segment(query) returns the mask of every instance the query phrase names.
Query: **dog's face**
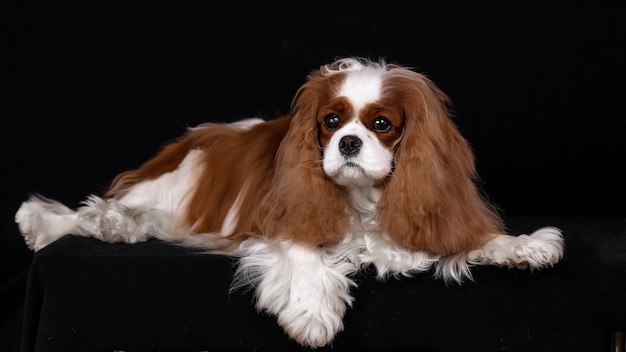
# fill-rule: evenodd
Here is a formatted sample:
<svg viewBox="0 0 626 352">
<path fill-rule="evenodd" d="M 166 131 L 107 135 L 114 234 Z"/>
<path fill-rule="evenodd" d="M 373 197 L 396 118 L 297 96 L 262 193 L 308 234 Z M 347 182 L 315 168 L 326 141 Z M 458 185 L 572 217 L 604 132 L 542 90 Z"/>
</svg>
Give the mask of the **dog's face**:
<svg viewBox="0 0 626 352">
<path fill-rule="evenodd" d="M 336 184 L 344 186 L 371 186 L 381 182 L 393 172 L 395 148 L 399 142 L 402 134 L 404 119 L 401 107 L 395 106 L 383 96 L 384 81 L 380 72 L 348 72 L 338 84 L 339 88 L 320 105 L 317 112 L 318 138 L 323 157 L 323 170 Z"/>
<path fill-rule="evenodd" d="M 302 240 L 317 245 L 335 242 L 350 230 L 351 222 L 346 217 L 346 208 L 367 204 L 365 211 L 370 212 L 380 229 L 405 247 L 448 255 L 481 245 L 485 233 L 499 233 L 499 219 L 484 203 L 473 182 L 476 176 L 471 149 L 450 118 L 448 97 L 426 76 L 400 66 L 355 59 L 342 59 L 313 71 L 294 97 L 289 128 L 282 141 L 275 160 L 276 167 L 267 209 L 262 213 L 264 233 L 277 233 L 291 238 L 296 234 L 302 234 Z M 286 223 L 286 214 L 297 221 Z M 354 201 L 353 195 L 366 197 Z M 358 203 L 363 199 L 370 203 Z M 321 230 L 320 219 L 324 219 Z"/>
</svg>

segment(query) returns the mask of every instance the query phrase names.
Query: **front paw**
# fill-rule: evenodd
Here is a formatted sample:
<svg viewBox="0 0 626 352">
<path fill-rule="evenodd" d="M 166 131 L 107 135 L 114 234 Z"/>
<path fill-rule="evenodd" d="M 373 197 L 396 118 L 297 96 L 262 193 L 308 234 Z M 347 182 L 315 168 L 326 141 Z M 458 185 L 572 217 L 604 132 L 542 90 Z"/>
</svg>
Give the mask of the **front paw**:
<svg viewBox="0 0 626 352">
<path fill-rule="evenodd" d="M 516 257 L 525 265 L 534 268 L 539 268 L 552 266 L 560 261 L 563 255 L 564 247 L 564 240 L 561 231 L 552 227 L 547 227 L 538 230 L 527 236 L 523 235 L 519 237 L 521 241 L 515 248 L 514 252 Z"/>
<path fill-rule="evenodd" d="M 343 329 L 343 324 L 342 319 L 345 312 L 345 305 L 342 301 L 335 308 L 331 308 L 328 303 L 322 300 L 314 303 L 301 301 L 293 304 L 289 304 L 285 309 L 278 314 L 278 323 L 290 337 L 300 344 L 307 347 L 314 348 L 322 347 L 330 343 L 333 339 L 335 335 Z"/>
<path fill-rule="evenodd" d="M 526 268 L 537 269 L 554 265 L 562 258 L 564 248 L 563 237 L 560 231 L 555 228 L 547 227 L 538 230 L 529 235 L 512 236 L 504 235 L 500 235 L 493 238 L 482 247 L 469 253 L 468 258 L 471 263 L 476 264 L 502 266 L 504 267 L 526 269 Z"/>
<path fill-rule="evenodd" d="M 237 275 L 236 286 L 248 283 L 256 284 L 256 296 L 258 309 L 277 316 L 278 323 L 289 336 L 301 345 L 312 348 L 322 347 L 330 343 L 336 334 L 343 329 L 342 319 L 348 306 L 352 303 L 353 299 L 350 295 L 350 288 L 356 284 L 347 275 L 357 268 L 354 264 L 340 260 L 328 259 L 327 254 L 314 247 L 306 247 L 287 242 L 274 242 L 252 239 L 243 243 L 240 248 L 242 257 Z"/>
</svg>

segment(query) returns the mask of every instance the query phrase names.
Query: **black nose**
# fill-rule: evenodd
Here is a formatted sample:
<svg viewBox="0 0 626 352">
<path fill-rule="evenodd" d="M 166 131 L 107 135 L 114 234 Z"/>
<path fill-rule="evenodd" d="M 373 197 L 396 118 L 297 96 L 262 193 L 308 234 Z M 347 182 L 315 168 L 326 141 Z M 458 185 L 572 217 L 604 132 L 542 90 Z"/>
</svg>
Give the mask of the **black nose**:
<svg viewBox="0 0 626 352">
<path fill-rule="evenodd" d="M 362 146 L 362 141 L 358 137 L 351 135 L 342 137 L 339 143 L 339 149 L 342 155 L 345 157 L 353 156 L 358 154 Z"/>
</svg>

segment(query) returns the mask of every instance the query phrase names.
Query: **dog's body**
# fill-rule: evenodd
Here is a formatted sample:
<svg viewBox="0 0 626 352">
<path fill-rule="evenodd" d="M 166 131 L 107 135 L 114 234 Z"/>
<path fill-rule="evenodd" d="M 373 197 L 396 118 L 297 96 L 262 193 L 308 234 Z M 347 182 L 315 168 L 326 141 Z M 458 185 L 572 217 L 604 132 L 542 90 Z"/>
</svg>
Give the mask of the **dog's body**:
<svg viewBox="0 0 626 352">
<path fill-rule="evenodd" d="M 57 202 L 36 196 L 24 203 L 15 217 L 30 249 L 39 250 L 65 234 L 92 236 L 107 242 L 135 243 L 151 237 L 241 258 L 234 287 L 253 285 L 256 291 L 257 307 L 277 316 L 278 322 L 292 338 L 304 346 L 317 347 L 327 345 L 343 327 L 342 318 L 351 301 L 350 288 L 355 284 L 349 277 L 363 266 L 374 264 L 380 277 L 404 275 L 435 269 L 435 276 L 458 282 L 471 276 L 470 265 L 490 265 L 539 268 L 557 263 L 563 254 L 563 238 L 556 228 L 543 228 L 528 236 L 505 236 L 500 219 L 479 194 L 473 183 L 475 175 L 472 151 L 448 118 L 447 97 L 423 76 L 398 66 L 344 58 L 313 72 L 294 99 L 292 114 L 272 121 L 253 119 L 230 124 L 205 124 L 192 129 L 138 169 L 118 175 L 104 198 L 92 196 L 76 212 Z"/>
</svg>

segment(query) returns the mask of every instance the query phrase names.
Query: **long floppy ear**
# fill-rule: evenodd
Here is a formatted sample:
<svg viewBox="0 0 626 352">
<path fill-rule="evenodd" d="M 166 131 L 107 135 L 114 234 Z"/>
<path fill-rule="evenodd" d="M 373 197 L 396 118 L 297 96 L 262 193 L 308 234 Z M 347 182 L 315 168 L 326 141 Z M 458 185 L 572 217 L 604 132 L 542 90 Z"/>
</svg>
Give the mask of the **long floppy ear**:
<svg viewBox="0 0 626 352">
<path fill-rule="evenodd" d="M 271 186 L 261 205 L 257 220 L 263 235 L 267 237 L 279 237 L 313 245 L 329 244 L 337 241 L 344 235 L 348 225 L 346 213 L 346 194 L 326 176 L 322 168 L 322 156 L 318 141 L 317 109 L 321 100 L 327 98 L 329 80 L 318 71 L 314 71 L 307 82 L 299 90 L 292 103 L 292 118 L 289 129 L 278 150 L 275 162 L 275 173 L 271 182 Z"/>
<path fill-rule="evenodd" d="M 482 245 L 494 235 L 502 233 L 502 222 L 494 210 L 481 196 L 473 182 L 477 178 L 472 151 L 449 117 L 449 98 L 428 79 L 422 75 L 403 68 L 395 67 L 390 69 L 384 93 L 400 97 L 405 116 L 403 135 L 396 152 L 394 172 L 389 181 L 379 203 L 379 221 L 383 229 L 398 242 L 411 248 L 444 255 L 466 252 Z"/>
</svg>

